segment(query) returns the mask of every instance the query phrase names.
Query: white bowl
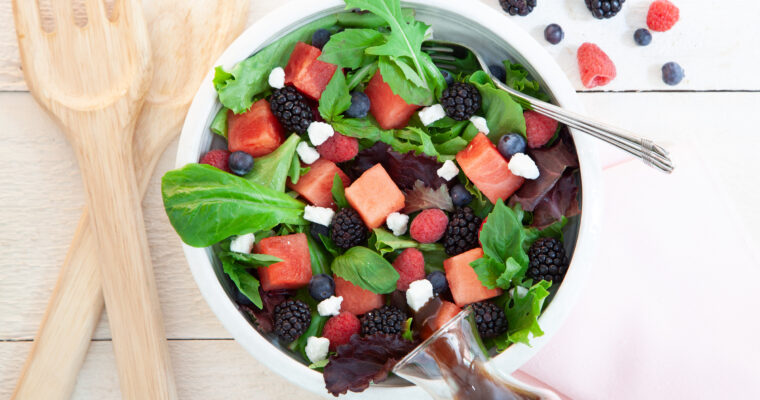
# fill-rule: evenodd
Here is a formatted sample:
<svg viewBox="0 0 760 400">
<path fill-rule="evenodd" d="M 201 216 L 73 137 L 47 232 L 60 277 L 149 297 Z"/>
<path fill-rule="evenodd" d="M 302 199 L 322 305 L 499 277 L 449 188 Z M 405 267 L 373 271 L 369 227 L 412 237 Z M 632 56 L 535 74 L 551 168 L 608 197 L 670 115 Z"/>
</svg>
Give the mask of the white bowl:
<svg viewBox="0 0 760 400">
<path fill-rule="evenodd" d="M 456 41 L 476 48 L 492 61 L 511 58 L 523 64 L 553 97 L 556 103 L 568 109 L 581 112 L 582 108 L 574 90 L 564 73 L 544 49 L 504 14 L 476 1 L 432 0 L 406 0 L 402 5 L 417 9 L 417 18 L 433 25 L 436 39 Z M 532 346 L 513 345 L 490 361 L 502 372 L 511 373 L 522 365 L 548 341 L 568 314 L 590 270 L 595 245 L 598 241 L 601 206 L 601 171 L 593 140 L 588 136 L 572 132 L 581 166 L 582 188 L 581 192 L 582 216 L 565 239 L 570 243 L 577 238 L 568 274 L 538 321 L 546 334 L 532 340 Z M 184 246 L 184 251 L 193 275 L 206 301 L 225 327 L 242 346 L 262 363 L 293 383 L 314 392 L 327 396 L 321 373 L 311 369 L 272 343 L 255 329 L 231 300 L 220 279 L 223 275 L 210 250 Z M 216 63 L 228 69 L 288 32 L 319 17 L 344 10 L 343 0 L 296 0 L 260 19 L 233 42 Z M 208 127 L 220 106 L 212 83 L 213 70 L 207 76 L 195 97 L 183 126 L 176 162 L 177 167 L 196 162 L 211 144 L 213 136 Z M 360 397 L 364 399 L 411 398 L 425 397 L 419 389 L 398 381 L 375 386 L 360 394 L 350 394 L 344 398 Z"/>
</svg>

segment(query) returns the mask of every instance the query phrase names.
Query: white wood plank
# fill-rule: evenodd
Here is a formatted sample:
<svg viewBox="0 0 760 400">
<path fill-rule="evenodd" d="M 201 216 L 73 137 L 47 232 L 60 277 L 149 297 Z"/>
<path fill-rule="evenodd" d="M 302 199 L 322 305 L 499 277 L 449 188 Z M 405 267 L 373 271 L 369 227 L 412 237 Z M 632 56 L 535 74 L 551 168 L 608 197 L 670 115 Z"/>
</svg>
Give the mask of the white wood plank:
<svg viewBox="0 0 760 400">
<path fill-rule="evenodd" d="M 528 17 L 505 16 L 524 28 L 553 55 L 578 90 L 585 90 L 580 83 L 575 53 L 580 44 L 587 41 L 596 43 L 609 54 L 618 67 L 618 77 L 612 83 L 598 90 L 760 90 L 760 75 L 756 73 L 756 66 L 760 61 L 760 47 L 752 44 L 753 38 L 760 37 L 760 26 L 755 20 L 760 13 L 760 2 L 749 0 L 733 1 L 731 7 L 718 7 L 710 0 L 675 1 L 681 10 L 681 21 L 668 33 L 655 33 L 652 44 L 646 47 L 636 46 L 631 38 L 636 28 L 645 27 L 646 11 L 651 0 L 628 0 L 621 14 L 612 19 L 600 21 L 591 17 L 582 0 L 540 0 L 538 6 Z M 0 0 L 0 90 L 25 90 L 19 62 L 17 46 L 9 0 Z M 661 82 L 660 67 L 667 61 L 678 61 L 686 71 L 686 78 L 679 86 L 669 87 Z M 277 6 L 287 4 L 290 0 L 255 0 L 249 18 L 250 24 Z M 543 38 L 543 28 L 550 23 L 559 23 L 565 30 L 565 40 L 557 46 L 550 45 Z M 503 13 L 496 0 L 478 0 L 484 2 L 499 12 Z M 144 1 L 145 6 L 150 7 L 150 1 Z"/>
<path fill-rule="evenodd" d="M 186 400 L 231 399 L 293 399 L 312 400 L 324 398 L 293 385 L 258 362 L 233 340 L 193 340 L 191 341 L 170 341 L 169 346 L 179 397 Z M 80 373 L 72 399 L 120 399 L 118 379 L 111 341 L 98 341 L 91 344 L 86 360 Z M 31 346 L 30 342 L 0 342 L 0 398 L 9 399 L 22 365 Z"/>
</svg>

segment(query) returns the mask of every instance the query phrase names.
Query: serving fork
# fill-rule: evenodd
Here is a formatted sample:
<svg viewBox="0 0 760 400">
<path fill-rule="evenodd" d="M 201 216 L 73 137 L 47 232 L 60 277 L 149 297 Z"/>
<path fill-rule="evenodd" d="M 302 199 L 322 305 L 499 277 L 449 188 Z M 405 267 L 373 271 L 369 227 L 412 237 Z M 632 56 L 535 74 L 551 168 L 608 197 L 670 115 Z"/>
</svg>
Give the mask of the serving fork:
<svg viewBox="0 0 760 400">
<path fill-rule="evenodd" d="M 611 126 L 584 115 L 573 112 L 524 94 L 508 86 L 492 76 L 484 59 L 478 52 L 466 46 L 448 41 L 431 40 L 423 43 L 423 50 L 430 55 L 437 67 L 455 73 L 462 72 L 460 68 L 463 60 L 473 60 L 477 62 L 482 70 L 489 74 L 497 88 L 507 92 L 520 104 L 539 113 L 619 148 L 638 158 L 646 164 L 666 173 L 672 173 L 674 165 L 665 149 L 648 139 L 640 137 L 623 129 Z"/>
</svg>

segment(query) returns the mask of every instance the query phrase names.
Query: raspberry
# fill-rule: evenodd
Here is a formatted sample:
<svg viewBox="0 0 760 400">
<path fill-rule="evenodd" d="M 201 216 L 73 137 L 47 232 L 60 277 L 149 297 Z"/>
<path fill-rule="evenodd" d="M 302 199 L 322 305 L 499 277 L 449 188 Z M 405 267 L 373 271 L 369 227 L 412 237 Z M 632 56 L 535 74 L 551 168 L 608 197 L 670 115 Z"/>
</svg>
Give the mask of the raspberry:
<svg viewBox="0 0 760 400">
<path fill-rule="evenodd" d="M 336 132 L 321 145 L 317 146 L 317 150 L 322 157 L 330 161 L 336 162 L 336 163 L 348 161 L 355 157 L 358 153 L 358 140 L 353 137 L 346 136 Z"/>
<path fill-rule="evenodd" d="M 392 265 L 399 274 L 400 278 L 397 282 L 397 289 L 403 291 L 408 290 L 409 284 L 415 281 L 420 280 L 425 278 L 424 259 L 422 252 L 414 248 L 407 248 L 400 253 L 394 261 Z"/>
<path fill-rule="evenodd" d="M 580 74 L 583 85 L 587 88 L 591 88 L 606 85 L 616 77 L 616 67 L 612 61 L 597 45 L 590 43 L 584 43 L 578 48 L 577 57 Z"/>
<path fill-rule="evenodd" d="M 557 121 L 533 111 L 525 111 L 524 115 L 526 126 L 527 143 L 530 148 L 538 148 L 546 144 L 554 135 L 558 127 L 558 123 Z"/>
<path fill-rule="evenodd" d="M 355 315 L 349 312 L 345 311 L 338 315 L 330 318 L 325 324 L 322 334 L 322 336 L 330 340 L 330 349 L 334 351 L 339 345 L 348 343 L 352 335 L 360 333 L 361 327 L 361 323 Z"/>
<path fill-rule="evenodd" d="M 410 228 L 410 234 L 413 239 L 421 243 L 434 243 L 441 239 L 441 238 L 445 232 L 449 220 L 445 213 L 439 209 L 426 209 L 416 216 L 412 222 Z"/>
<path fill-rule="evenodd" d="M 673 27 L 679 19 L 679 8 L 667 0 L 656 0 L 650 5 L 647 16 L 647 24 L 650 29 L 654 31 L 661 32 L 667 31 Z"/>
<path fill-rule="evenodd" d="M 208 152 L 201 158 L 200 163 L 210 165 L 227 172 L 231 172 L 228 164 L 230 153 L 229 151 L 220 149 L 216 149 Z"/>
</svg>

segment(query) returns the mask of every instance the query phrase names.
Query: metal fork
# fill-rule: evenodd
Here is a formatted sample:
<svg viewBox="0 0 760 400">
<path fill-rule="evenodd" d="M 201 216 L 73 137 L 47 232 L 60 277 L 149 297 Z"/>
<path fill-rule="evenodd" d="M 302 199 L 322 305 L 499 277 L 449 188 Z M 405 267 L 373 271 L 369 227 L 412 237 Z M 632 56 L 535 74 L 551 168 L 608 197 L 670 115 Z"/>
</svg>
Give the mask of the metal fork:
<svg viewBox="0 0 760 400">
<path fill-rule="evenodd" d="M 424 42 L 422 50 L 429 54 L 438 68 L 454 72 L 461 72 L 458 68 L 462 61 L 472 57 L 476 60 L 482 70 L 489 74 L 497 87 L 507 92 L 518 102 L 543 115 L 547 116 L 568 126 L 611 144 L 638 158 L 648 165 L 666 173 L 671 173 L 675 166 L 668 156 L 669 154 L 664 148 L 645 138 L 639 137 L 628 131 L 605 124 L 586 116 L 569 111 L 557 106 L 526 95 L 504 84 L 490 74 L 488 66 L 480 54 L 467 46 L 447 41 L 432 40 Z"/>
</svg>

